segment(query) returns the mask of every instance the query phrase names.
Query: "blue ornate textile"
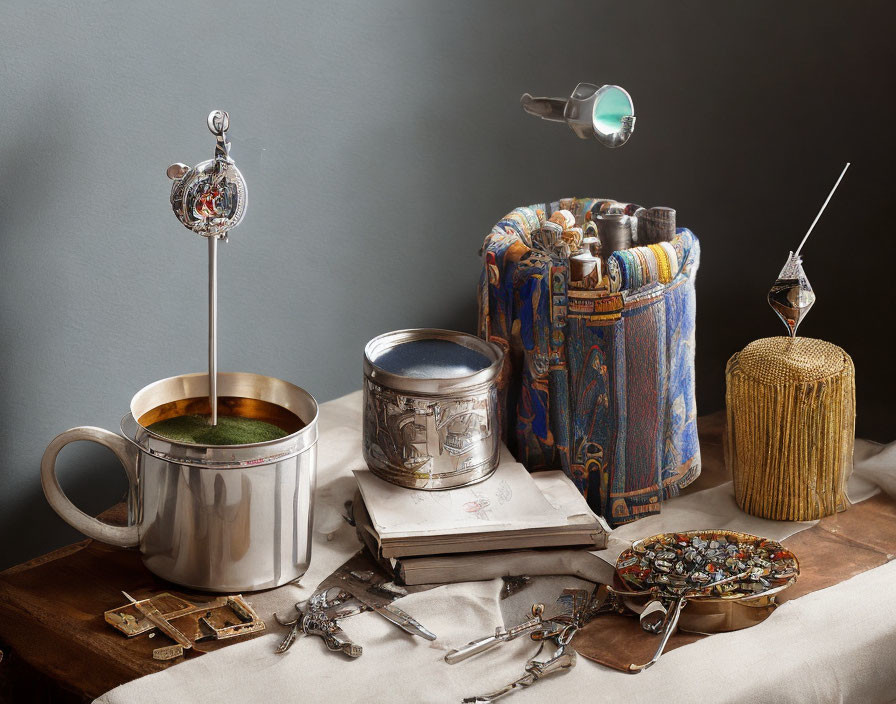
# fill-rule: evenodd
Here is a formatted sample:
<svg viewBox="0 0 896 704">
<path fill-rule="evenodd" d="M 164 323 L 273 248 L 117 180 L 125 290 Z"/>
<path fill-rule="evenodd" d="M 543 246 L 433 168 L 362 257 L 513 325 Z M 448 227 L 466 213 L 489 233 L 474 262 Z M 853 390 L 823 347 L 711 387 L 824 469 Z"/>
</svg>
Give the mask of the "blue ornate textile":
<svg viewBox="0 0 896 704">
<path fill-rule="evenodd" d="M 699 240 L 688 230 L 679 228 L 673 242 L 637 248 L 613 255 L 601 282 L 569 282 L 567 253 L 544 243 L 540 224 L 559 208 L 571 211 L 580 226 L 595 199 L 567 199 L 513 210 L 492 229 L 483 246 L 483 271 L 479 291 L 479 335 L 503 347 L 507 360 L 500 379 L 502 425 L 510 450 L 529 470 L 562 469 L 585 495 L 590 506 L 614 527 L 659 511 L 661 501 L 676 494 L 700 474 L 694 377 L 695 301 L 694 281 L 699 264 Z"/>
</svg>

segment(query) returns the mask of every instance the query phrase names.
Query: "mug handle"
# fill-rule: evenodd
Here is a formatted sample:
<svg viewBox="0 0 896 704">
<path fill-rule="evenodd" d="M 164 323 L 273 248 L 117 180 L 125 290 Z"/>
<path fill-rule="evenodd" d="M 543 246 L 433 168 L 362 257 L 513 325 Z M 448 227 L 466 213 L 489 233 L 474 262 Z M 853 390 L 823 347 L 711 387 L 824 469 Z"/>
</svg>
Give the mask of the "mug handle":
<svg viewBox="0 0 896 704">
<path fill-rule="evenodd" d="M 131 489 L 136 486 L 136 473 L 137 449 L 121 436 L 98 427 L 82 426 L 65 431 L 54 438 L 48 446 L 41 460 L 41 483 L 48 502 L 61 518 L 88 537 L 119 547 L 133 547 L 139 545 L 138 529 L 136 525 L 122 527 L 110 525 L 86 514 L 76 507 L 63 492 L 56 474 L 56 461 L 58 454 L 63 447 L 72 442 L 83 440 L 95 442 L 112 450 L 122 464 L 127 474 Z"/>
</svg>

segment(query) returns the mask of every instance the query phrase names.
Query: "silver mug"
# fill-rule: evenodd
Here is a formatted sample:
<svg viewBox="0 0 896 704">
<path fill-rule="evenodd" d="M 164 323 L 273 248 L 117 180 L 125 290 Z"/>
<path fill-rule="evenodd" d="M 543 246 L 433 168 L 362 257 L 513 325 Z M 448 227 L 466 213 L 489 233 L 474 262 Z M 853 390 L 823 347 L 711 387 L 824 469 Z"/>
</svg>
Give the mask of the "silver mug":
<svg viewBox="0 0 896 704">
<path fill-rule="evenodd" d="M 307 391 L 279 379 L 250 373 L 218 373 L 219 408 L 231 398 L 245 403 L 262 402 L 266 408 L 276 407 L 305 424 L 283 438 L 257 444 L 210 446 L 171 441 L 148 430 L 146 418 L 161 408 L 176 409 L 190 401 L 207 403 L 208 374 L 200 373 L 173 377 L 150 384 L 135 395 L 121 423 L 121 435 L 96 427 L 77 427 L 60 434 L 48 445 L 41 462 L 41 481 L 48 502 L 63 519 L 89 537 L 120 547 L 138 547 L 146 567 L 161 578 L 193 589 L 223 592 L 243 592 L 275 587 L 300 577 L 310 564 L 316 465 L 318 404 Z M 65 445 L 78 440 L 91 440 L 112 449 L 124 467 L 129 480 L 129 526 L 111 526 L 80 511 L 63 493 L 55 472 L 57 454 Z"/>
</svg>

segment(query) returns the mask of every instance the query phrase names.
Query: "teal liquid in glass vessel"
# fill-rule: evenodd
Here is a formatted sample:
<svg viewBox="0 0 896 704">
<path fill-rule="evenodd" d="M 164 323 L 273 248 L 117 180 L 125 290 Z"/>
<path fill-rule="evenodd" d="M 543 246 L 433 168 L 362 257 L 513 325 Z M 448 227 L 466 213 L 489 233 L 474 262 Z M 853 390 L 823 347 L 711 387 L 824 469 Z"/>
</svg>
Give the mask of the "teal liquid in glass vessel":
<svg viewBox="0 0 896 704">
<path fill-rule="evenodd" d="M 605 90 L 594 104 L 592 117 L 595 129 L 605 135 L 615 134 L 623 128 L 623 118 L 632 116 L 634 112 L 630 96 L 623 90 L 616 86 L 607 86 Z"/>
</svg>

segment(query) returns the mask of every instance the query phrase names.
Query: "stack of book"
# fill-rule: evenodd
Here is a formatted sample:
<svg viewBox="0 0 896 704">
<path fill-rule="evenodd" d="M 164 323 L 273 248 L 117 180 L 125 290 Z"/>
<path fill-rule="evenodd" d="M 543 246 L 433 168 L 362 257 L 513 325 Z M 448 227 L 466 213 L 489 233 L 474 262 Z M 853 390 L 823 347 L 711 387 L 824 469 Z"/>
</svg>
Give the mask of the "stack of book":
<svg viewBox="0 0 896 704">
<path fill-rule="evenodd" d="M 487 579 L 505 575 L 567 573 L 571 556 L 606 547 L 608 528 L 603 519 L 593 513 L 575 486 L 563 472 L 553 471 L 530 473 L 504 449 L 500 465 L 492 476 L 478 484 L 441 491 L 412 490 L 390 484 L 365 469 L 354 471 L 359 487 L 354 503 L 354 516 L 360 538 L 380 562 L 407 585 L 428 584 Z"/>
</svg>

